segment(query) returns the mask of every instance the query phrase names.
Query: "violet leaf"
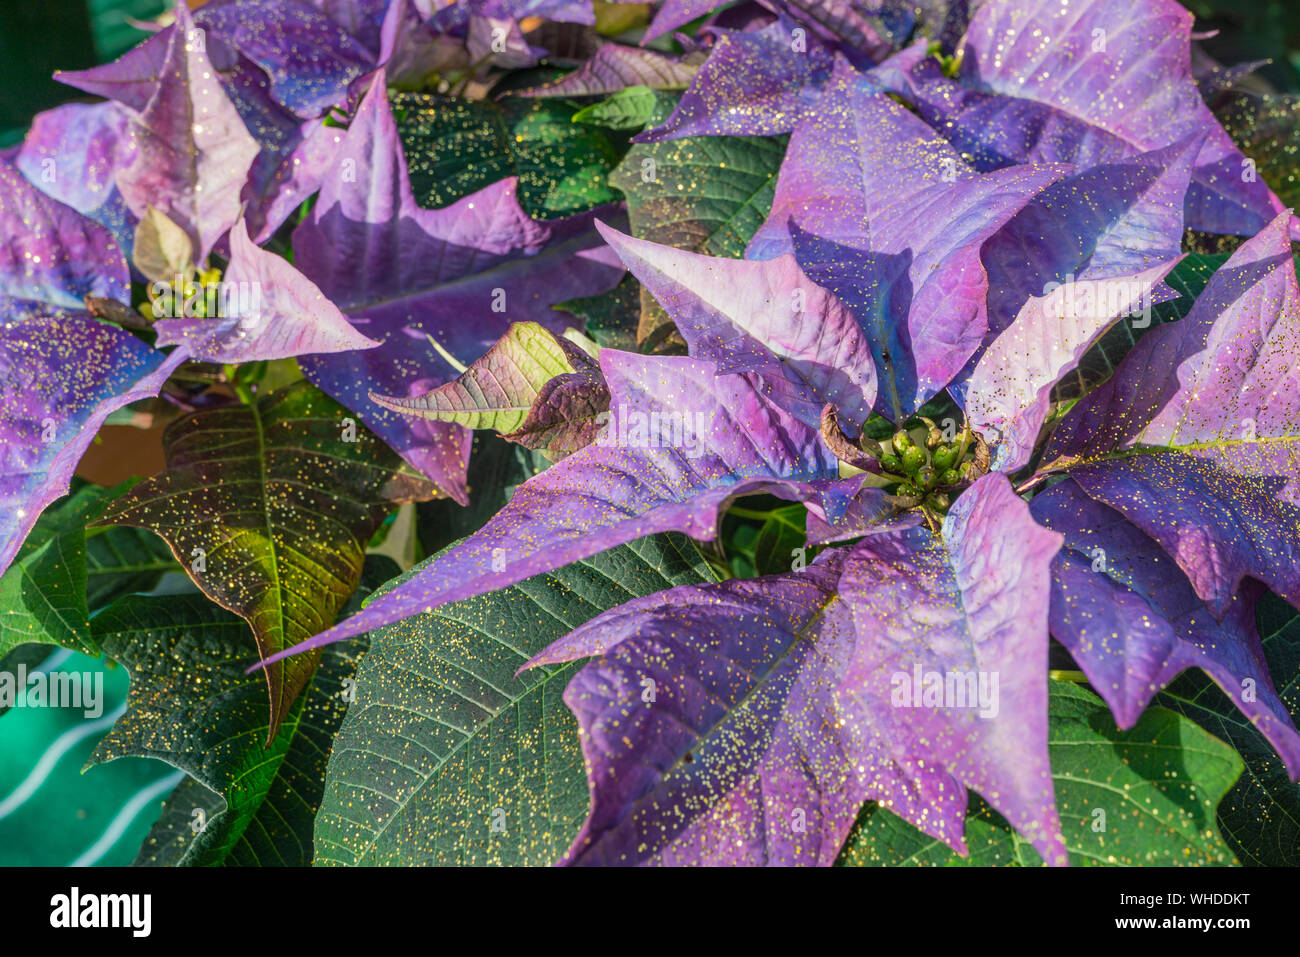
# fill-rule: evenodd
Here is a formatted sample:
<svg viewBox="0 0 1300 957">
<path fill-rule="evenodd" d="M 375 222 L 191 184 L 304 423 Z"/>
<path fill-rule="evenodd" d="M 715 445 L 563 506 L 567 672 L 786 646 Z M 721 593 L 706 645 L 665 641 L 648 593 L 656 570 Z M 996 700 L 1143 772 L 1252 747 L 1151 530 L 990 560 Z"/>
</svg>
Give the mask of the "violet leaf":
<svg viewBox="0 0 1300 957">
<path fill-rule="evenodd" d="M 770 216 L 749 244 L 748 257 L 762 260 L 792 251 L 809 278 L 836 294 L 856 316 L 871 345 L 881 379 L 880 411 L 899 423 L 945 386 L 975 352 L 986 333 L 988 281 L 979 257 L 982 245 L 1044 188 L 1070 171 L 1066 166 L 1022 166 L 987 174 L 971 172 L 944 139 L 888 97 L 871 93 L 847 74 L 824 94 L 816 113 L 804 119 L 792 135 Z"/>
<path fill-rule="evenodd" d="M 83 312 L 86 297 L 102 297 L 124 302 L 129 298 L 129 275 L 125 258 L 108 230 L 38 189 L 5 160 L 0 160 L 0 285 L 0 315 L 6 326 L 28 316 L 56 316 L 72 311 Z"/>
<path fill-rule="evenodd" d="M 1067 862 L 1050 780 L 1045 716 L 1047 709 L 1048 593 L 1050 566 L 1063 538 L 1037 525 L 1004 476 L 994 472 L 979 479 L 953 503 L 938 539 L 924 528 L 868 535 L 851 551 L 838 592 L 852 610 L 860 638 L 846 681 L 876 698 L 906 705 L 897 711 L 900 730 L 893 742 L 925 755 L 927 767 L 936 762 L 998 809 L 1050 864 Z M 966 707 L 952 705 L 953 676 L 965 684 Z M 979 707 L 970 706 L 978 682 Z"/>
<path fill-rule="evenodd" d="M 1300 315 L 1300 291 L 1290 250 L 1288 214 L 1281 214 L 1263 231 L 1242 245 L 1212 277 L 1184 320 L 1155 328 L 1141 339 L 1110 380 L 1078 403 L 1053 436 L 1044 459 L 1094 457 L 1141 446 L 1193 449 L 1241 471 L 1257 466 L 1267 474 L 1287 474 L 1291 466 L 1273 450 L 1289 447 L 1300 428 L 1299 390 L 1278 384 L 1295 381 Z"/>
<path fill-rule="evenodd" d="M 729 2 L 731 0 L 664 0 L 646 32 L 642 42 L 645 43 L 670 33 L 698 18 L 703 17 Z"/>
<path fill-rule="evenodd" d="M 687 136 L 722 135 L 768 135 L 791 132 L 803 114 L 814 109 L 822 88 L 831 77 L 833 53 L 784 17 L 757 31 L 713 30 L 716 39 L 708 58 L 666 122 L 635 137 L 636 142 L 655 142 Z"/>
<path fill-rule="evenodd" d="M 1161 547 L 1119 513 L 1094 500 L 1068 479 L 1036 497 L 1031 507 L 1036 519 L 1065 536 L 1065 546 L 1053 565 L 1051 628 L 1054 637 L 1068 648 L 1093 685 L 1110 706 L 1120 727 L 1131 727 L 1156 694 L 1175 677 L 1192 666 L 1204 670 L 1281 755 L 1294 780 L 1300 780 L 1300 735 L 1273 687 L 1255 624 L 1255 605 L 1263 589 L 1257 582 L 1242 586 L 1223 614 L 1213 615 Z"/>
<path fill-rule="evenodd" d="M 687 59 L 678 60 L 655 51 L 606 43 L 599 48 L 593 57 L 576 70 L 551 83 L 518 91 L 512 95 L 523 97 L 582 97 L 614 94 L 634 85 L 656 90 L 684 90 L 698 71 L 698 66 Z"/>
<path fill-rule="evenodd" d="M 549 308 L 551 303 L 612 288 L 622 274 L 611 251 L 598 247 L 599 238 L 583 218 L 546 225 L 529 218 L 515 199 L 515 179 L 502 180 L 441 210 L 423 210 L 416 204 L 381 72 L 358 108 L 310 215 L 294 232 L 295 266 L 350 318 L 358 331 L 381 344 L 375 349 L 301 358 L 300 364 L 308 378 L 350 408 L 386 442 L 459 502 L 466 499 L 464 475 L 469 433 L 458 425 L 410 420 L 371 401 L 369 392 L 406 397 L 452 379 L 455 371 L 444 352 L 465 364 L 483 355 L 513 322 L 534 321 L 557 331 L 567 323 L 564 315 Z"/>
<path fill-rule="evenodd" d="M 1048 187 L 988 242 L 982 259 L 990 276 L 989 335 L 963 388 L 970 424 L 998 445 L 993 467 L 1011 472 L 1028 462 L 1047 414 L 1052 389 L 1116 321 L 1150 322 L 1152 306 L 1173 296 L 1161 280 L 1181 260 L 1182 203 L 1199 140 L 1188 139 L 1174 147 L 1092 167 Z"/>
<path fill-rule="evenodd" d="M 0 501 L 4 502 L 0 530 L 0 572 L 9 566 L 43 509 L 68 492 L 75 467 L 110 413 L 133 402 L 154 396 L 185 356 L 180 350 L 168 355 L 148 347 L 132 334 L 84 315 L 71 314 L 60 318 L 34 318 L 4 325 L 0 332 L 0 427 L 5 439 L 0 457 Z"/>
<path fill-rule="evenodd" d="M 834 558 L 796 573 L 681 588 L 625 603 L 587 623 L 534 657 L 529 665 L 550 664 L 595 656 L 570 683 L 563 696 L 578 718 L 592 795 L 590 815 L 560 863 L 592 865 L 668 864 L 747 865 L 829 864 L 833 861 L 864 799 L 884 800 L 932 833 L 959 844 L 965 802 L 960 787 L 923 750 L 893 738 L 897 713 L 888 699 L 852 683 L 849 676 L 861 636 L 850 608 L 837 594 L 845 553 L 832 553 Z"/>
<path fill-rule="evenodd" d="M 1245 575 L 1262 581 L 1293 604 L 1300 603 L 1300 583 L 1290 556 L 1300 552 L 1300 507 L 1296 505 L 1294 451 L 1300 420 L 1296 386 L 1300 299 L 1288 235 L 1289 214 L 1283 214 L 1241 248 L 1215 273 L 1185 320 L 1158 327 L 1142 338 L 1111 379 L 1071 408 L 1052 436 L 1043 459 L 1050 469 L 1071 469 L 1090 496 L 1115 508 L 1166 547 L 1217 616 L 1223 616 Z"/>
<path fill-rule="evenodd" d="M 249 58 L 268 74 L 274 99 L 303 118 L 314 118 L 343 103 L 349 83 L 375 67 L 373 55 L 343 27 L 306 0 L 240 0 L 236 3 L 207 3 L 194 14 L 195 25 L 235 51 Z"/>
<path fill-rule="evenodd" d="M 719 374 L 742 373 L 755 376 L 777 403 L 811 427 L 819 427 L 823 405 L 833 404 L 855 433 L 872 413 L 877 391 L 876 373 L 869 342 L 848 310 L 832 295 L 806 278 L 792 254 L 757 262 L 705 256 L 634 238 L 598 223 L 601 232 L 650 295 L 654 296 L 686 341 L 693 357 L 717 364 Z"/>
<path fill-rule="evenodd" d="M 231 260 L 223 276 L 223 300 L 217 317 L 162 318 L 154 324 L 160 346 L 179 344 L 195 359 L 217 363 L 239 363 L 372 348 L 379 344 L 359 333 L 319 288 L 283 258 L 259 247 L 250 238 L 242 219 L 230 231 Z"/>
<path fill-rule="evenodd" d="M 116 183 L 134 216 L 142 217 L 150 204 L 166 213 L 188 232 L 202 260 L 240 215 L 240 193 L 259 148 L 220 83 L 205 40 L 184 3 L 176 6 L 176 24 L 115 62 L 78 73 L 59 74 L 59 80 L 89 91 L 110 95 L 134 111 L 130 130 L 137 146 L 128 165 L 117 170 Z M 162 51 L 145 59 L 140 52 L 146 49 Z"/>
<path fill-rule="evenodd" d="M 115 172 L 128 163 L 135 147 L 130 132 L 130 112 L 116 101 L 107 101 L 93 104 L 67 103 L 38 114 L 33 119 L 14 164 L 31 182 L 48 195 L 112 230 L 121 243 L 120 231 L 128 214 L 116 183 Z"/>
<path fill-rule="evenodd" d="M 1193 16 L 1173 0 L 1132 4 L 1124 0 L 1085 0 L 1065 6 L 1056 0 L 992 0 L 977 8 L 958 53 L 961 71 L 955 81 L 942 76 L 938 60 L 925 55 L 921 41 L 884 66 L 879 79 L 915 103 L 922 116 L 983 170 L 1024 162 L 1065 162 L 1088 166 L 1170 145 L 1190 135 L 1204 135 L 1185 205 L 1188 227 L 1204 231 L 1254 234 L 1284 209 L 1262 179 L 1243 177 L 1244 158 L 1202 100 L 1190 70 L 1189 47 Z"/>
<path fill-rule="evenodd" d="M 1190 252 L 1164 279 L 1165 285 L 1179 297 L 1155 304 L 1149 312 L 1112 325 L 1083 357 L 1072 372 L 1057 385 L 1056 396 L 1067 399 L 1078 399 L 1108 379 L 1141 337 L 1152 328 L 1185 317 L 1212 275 L 1228 258 L 1227 254 L 1204 255 Z"/>
</svg>

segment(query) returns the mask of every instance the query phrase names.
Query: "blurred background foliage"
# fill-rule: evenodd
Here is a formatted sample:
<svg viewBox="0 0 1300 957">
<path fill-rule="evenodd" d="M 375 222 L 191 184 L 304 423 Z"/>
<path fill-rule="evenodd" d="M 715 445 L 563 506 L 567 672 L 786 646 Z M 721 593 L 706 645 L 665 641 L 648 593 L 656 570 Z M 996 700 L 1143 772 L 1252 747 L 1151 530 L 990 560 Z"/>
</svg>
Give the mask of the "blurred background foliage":
<svg viewBox="0 0 1300 957">
<path fill-rule="evenodd" d="M 79 92 L 51 79 L 55 69 L 81 69 L 114 59 L 148 35 L 130 22 L 155 18 L 168 7 L 167 0 L 5 0 L 0 5 L 0 148 L 20 141 L 31 118 L 40 111 L 79 96 Z"/>
</svg>

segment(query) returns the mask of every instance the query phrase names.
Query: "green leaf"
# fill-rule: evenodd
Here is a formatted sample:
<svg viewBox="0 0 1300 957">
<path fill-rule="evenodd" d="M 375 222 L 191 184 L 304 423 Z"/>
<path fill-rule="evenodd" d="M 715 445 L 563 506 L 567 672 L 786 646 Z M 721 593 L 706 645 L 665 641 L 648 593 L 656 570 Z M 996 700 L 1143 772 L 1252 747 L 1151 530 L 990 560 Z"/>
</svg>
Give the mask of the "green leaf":
<svg viewBox="0 0 1300 957">
<path fill-rule="evenodd" d="M 595 361 L 575 345 L 556 336 L 536 322 L 513 323 L 491 349 L 454 380 L 412 397 L 370 395 L 376 403 L 406 415 L 456 423 L 471 429 L 491 429 L 528 448 L 563 454 L 573 452 L 593 442 L 603 424 L 610 396 Z"/>
<path fill-rule="evenodd" d="M 626 196 L 631 233 L 637 238 L 713 256 L 742 258 L 747 244 L 771 210 L 777 179 L 788 137 L 689 137 L 652 144 L 634 144 L 609 179 Z M 671 321 L 650 295 L 641 289 L 641 317 L 637 335 L 640 343 L 660 339 Z M 671 101 L 662 104 L 650 122 L 661 123 L 671 111 Z"/>
<path fill-rule="evenodd" d="M 1215 825 L 1215 809 L 1242 771 L 1242 761 L 1231 748 L 1180 715 L 1160 707 L 1149 707 L 1132 730 L 1118 731 L 1105 704 L 1088 690 L 1061 681 L 1050 681 L 1048 737 L 1056 799 L 1068 851 L 1074 865 L 1227 865 L 1235 862 Z M 1038 854 L 983 802 L 973 796 L 965 834 L 971 856 L 963 858 L 878 805 L 870 804 L 860 817 L 837 863 L 852 866 L 905 865 L 1041 865 Z"/>
<path fill-rule="evenodd" d="M 615 93 L 606 99 L 577 111 L 572 118 L 573 122 L 600 126 L 617 130 L 641 130 L 666 106 L 669 113 L 676 99 L 648 87 L 639 85 L 628 87 Z"/>
<path fill-rule="evenodd" d="M 331 756 L 316 831 L 316 863 L 340 865 L 419 865 L 550 864 L 566 849 L 586 815 L 588 798 L 575 721 L 560 696 L 580 664 L 537 668 L 516 677 L 516 671 L 535 653 L 598 613 L 635 597 L 706 578 L 707 566 L 689 539 L 679 536 L 656 536 L 617 548 L 500 591 L 445 606 L 372 633 L 371 646 L 357 674 L 357 700 L 349 710 Z"/>
<path fill-rule="evenodd" d="M 611 292 L 594 296 L 582 297 L 555 304 L 554 309 L 570 313 L 584 323 L 584 332 L 603 348 L 612 348 L 627 351 L 637 351 L 636 336 L 640 313 L 640 283 L 628 273 Z"/>
<path fill-rule="evenodd" d="M 163 537 L 201 590 L 218 604 L 249 621 L 263 658 L 310 638 L 331 626 L 359 583 L 366 544 L 393 505 L 430 497 L 435 489 L 332 399 L 302 380 L 247 405 L 234 405 L 193 413 L 174 422 L 163 435 L 168 468 L 112 503 L 99 522 L 151 529 Z M 264 679 L 269 689 L 272 736 L 314 669 L 318 655 L 309 652 L 266 667 Z"/>
<path fill-rule="evenodd" d="M 417 504 L 417 533 L 424 555 L 431 555 L 479 529 L 508 502 L 517 486 L 549 464 L 542 455 L 505 440 L 492 433 L 478 432 L 474 434 L 468 472 L 469 505 L 464 507 L 449 499 L 438 499 Z"/>
<path fill-rule="evenodd" d="M 1213 681 L 1200 670 L 1189 670 L 1172 682 L 1156 699 L 1160 704 L 1196 721 L 1201 727 L 1231 744 L 1245 761 L 1245 771 L 1218 808 L 1218 824 L 1229 846 L 1244 865 L 1293 866 L 1300 864 L 1300 784 L 1291 781 L 1275 750 Z M 1270 676 L 1274 676 L 1276 690 L 1292 714 L 1300 714 L 1300 613 L 1278 597 L 1268 593 L 1257 606 L 1256 617 Z"/>
<path fill-rule="evenodd" d="M 1278 196 L 1284 206 L 1293 207 L 1300 205 L 1300 180 L 1296 173 L 1296 156 L 1300 148 L 1300 96 L 1293 94 L 1258 94 L 1227 90 L 1220 98 L 1214 112 L 1243 154 L 1257 165 L 1258 174 Z"/>
<path fill-rule="evenodd" d="M 754 547 L 754 562 L 759 575 L 790 573 L 795 551 L 804 548 L 806 541 L 806 529 L 807 509 L 801 504 L 777 508 L 770 512 L 760 528 Z"/>
<path fill-rule="evenodd" d="M 163 539 L 152 532 L 132 527 L 91 528 L 86 539 L 87 605 L 91 612 L 104 608 L 121 596 L 153 590 L 165 574 L 183 572 Z"/>
<path fill-rule="evenodd" d="M 618 162 L 618 151 L 601 130 L 572 122 L 577 107 L 564 100 L 508 97 L 499 102 L 466 100 L 421 93 L 393 93 L 391 98 L 417 201 L 426 208 L 440 208 L 506 177 L 517 176 L 519 202 L 530 215 L 544 219 L 566 216 L 620 199 L 608 183 L 609 172 Z"/>
<path fill-rule="evenodd" d="M 741 258 L 750 239 L 769 214 L 786 145 L 786 137 L 689 137 L 660 143 L 634 145 L 609 180 L 626 195 L 632 235 L 639 238 L 713 256 Z"/>
<path fill-rule="evenodd" d="M 24 549 L 0 580 L 0 657 L 25 643 L 56 645 L 93 655 L 98 652 L 89 634 L 89 613 L 86 601 L 86 574 L 84 529 L 77 527 L 49 538 L 33 549 Z"/>
<path fill-rule="evenodd" d="M 106 654 L 124 664 L 131 678 L 126 711 L 96 748 L 91 764 L 128 756 L 157 758 L 189 774 L 166 802 L 163 815 L 141 847 L 136 863 L 209 866 L 220 864 L 305 866 L 311 863 L 312 829 L 323 786 L 326 758 L 347 705 L 347 684 L 366 645 L 365 638 L 330 646 L 304 692 L 292 707 L 269 748 L 264 745 L 269 731 L 261 676 L 244 672 L 258 660 L 247 622 L 196 595 L 165 597 L 132 596 L 119 601 L 94 619 L 94 630 Z M 386 557 L 367 556 L 364 592 L 397 574 L 399 568 Z"/>
<path fill-rule="evenodd" d="M 0 658 L 22 643 L 56 645 L 92 655 L 98 653 L 89 630 L 89 614 L 120 595 L 153 588 L 163 573 L 177 567 L 160 539 L 150 533 L 132 529 L 95 529 L 88 537 L 85 526 L 103 512 L 110 502 L 134 484 L 134 479 L 109 490 L 76 479 L 70 494 L 52 504 L 40 517 L 10 567 L 0 579 Z"/>
</svg>

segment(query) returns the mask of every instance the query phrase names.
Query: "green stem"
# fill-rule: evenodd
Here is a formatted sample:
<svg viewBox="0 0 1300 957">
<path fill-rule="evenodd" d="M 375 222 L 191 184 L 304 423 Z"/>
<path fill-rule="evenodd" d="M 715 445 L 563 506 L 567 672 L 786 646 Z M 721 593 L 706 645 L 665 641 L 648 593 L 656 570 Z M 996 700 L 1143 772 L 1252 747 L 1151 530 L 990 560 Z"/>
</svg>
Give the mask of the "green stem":
<svg viewBox="0 0 1300 957">
<path fill-rule="evenodd" d="M 1049 670 L 1049 678 L 1054 680 L 1071 682 L 1078 684 L 1087 684 L 1088 680 L 1086 676 L 1082 671 L 1074 670 Z"/>
</svg>

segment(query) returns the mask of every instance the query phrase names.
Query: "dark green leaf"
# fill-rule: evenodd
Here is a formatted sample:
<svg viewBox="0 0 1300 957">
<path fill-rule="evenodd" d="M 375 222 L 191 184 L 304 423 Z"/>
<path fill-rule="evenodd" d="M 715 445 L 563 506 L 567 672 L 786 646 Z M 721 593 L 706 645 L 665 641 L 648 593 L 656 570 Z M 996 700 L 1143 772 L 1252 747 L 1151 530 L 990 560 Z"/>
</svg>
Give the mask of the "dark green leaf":
<svg viewBox="0 0 1300 957">
<path fill-rule="evenodd" d="M 323 788 L 326 759 L 346 707 L 357 660 L 366 646 L 365 638 L 329 646 L 308 686 L 290 710 L 269 749 L 264 745 L 269 730 L 261 675 L 244 673 L 258 659 L 247 623 L 197 595 L 162 597 L 133 596 L 119 601 L 94 619 L 94 631 L 106 654 L 123 663 L 132 677 L 126 712 L 95 749 L 92 764 L 132 755 L 161 759 L 189 774 L 165 803 L 163 815 L 140 849 L 137 864 L 214 865 L 221 864 L 305 866 L 311 863 L 313 822 Z M 398 566 L 385 557 L 367 556 L 365 582 L 351 605 L 359 607 L 360 594 L 398 574 Z"/>
<path fill-rule="evenodd" d="M 600 129 L 572 122 L 577 107 L 563 100 L 508 97 L 499 102 L 471 101 L 420 93 L 395 93 L 392 101 L 416 199 L 425 208 L 440 208 L 504 178 L 517 175 L 519 203 L 534 217 L 545 219 L 566 216 L 618 200 L 619 196 L 609 185 L 608 176 L 618 160 L 618 151 Z"/>
<path fill-rule="evenodd" d="M 99 522 L 151 529 L 162 535 L 205 595 L 250 622 L 263 658 L 305 640 L 330 627 L 359 583 L 365 546 L 392 506 L 430 497 L 435 489 L 339 405 L 304 380 L 250 403 L 196 412 L 174 422 L 164 434 L 168 470 L 142 483 L 111 504 Z M 271 704 L 271 728 L 273 733 L 315 668 L 316 655 L 309 652 L 264 668 Z"/>
<path fill-rule="evenodd" d="M 1182 716 L 1161 707 L 1150 707 L 1130 731 L 1118 731 L 1104 703 L 1089 691 L 1065 682 L 1051 681 L 1048 738 L 1057 803 L 1067 848 L 1074 865 L 1224 865 L 1235 863 L 1215 824 L 1215 809 L 1243 769 L 1241 760 L 1232 749 Z M 965 834 L 971 856 L 964 858 L 877 805 L 871 804 L 859 818 L 838 863 L 855 866 L 898 865 L 1041 865 L 1041 858 L 995 811 L 973 796 Z"/>
<path fill-rule="evenodd" d="M 754 562 L 759 575 L 787 573 L 791 571 L 796 552 L 804 547 L 806 540 L 806 528 L 807 510 L 801 503 L 776 509 L 770 512 L 760 529 L 754 547 Z"/>
<path fill-rule="evenodd" d="M 1245 771 L 1218 808 L 1218 824 L 1229 846 L 1243 864 L 1267 866 L 1300 866 L 1300 785 L 1291 781 L 1276 752 L 1211 679 L 1199 670 L 1188 670 L 1167 687 L 1155 700 L 1197 722 L 1200 726 L 1234 746 L 1245 762 Z M 1300 714 L 1300 612 L 1270 593 L 1258 605 L 1256 616 L 1266 658 L 1277 692 L 1293 715 Z"/>
<path fill-rule="evenodd" d="M 600 102 L 584 108 L 573 115 L 573 122 L 602 126 L 618 130 L 639 130 L 646 126 L 665 105 L 670 113 L 676 99 L 645 86 L 630 86 Z"/>
<path fill-rule="evenodd" d="M 586 814 L 588 799 L 576 723 L 560 696 L 579 663 L 515 673 L 531 656 L 599 612 L 654 591 L 705 579 L 707 567 L 690 541 L 678 535 L 647 538 L 490 594 L 458 602 L 376 631 L 357 676 L 357 700 L 349 710 L 331 756 L 316 834 L 316 863 L 339 865 L 413 865 L 550 864 L 566 849 Z"/>
</svg>

